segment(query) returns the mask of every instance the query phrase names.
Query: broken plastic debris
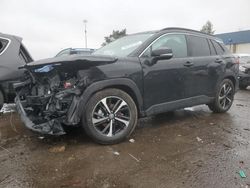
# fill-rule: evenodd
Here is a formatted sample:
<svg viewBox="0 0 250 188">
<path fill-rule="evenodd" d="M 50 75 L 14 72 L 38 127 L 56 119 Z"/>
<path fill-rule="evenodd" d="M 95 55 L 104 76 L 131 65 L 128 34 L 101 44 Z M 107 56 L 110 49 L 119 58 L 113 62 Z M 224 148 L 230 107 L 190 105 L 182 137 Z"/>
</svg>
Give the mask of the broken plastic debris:
<svg viewBox="0 0 250 188">
<path fill-rule="evenodd" d="M 197 137 L 196 138 L 198 142 L 203 142 L 201 138 Z"/>
<path fill-rule="evenodd" d="M 130 139 L 129 141 L 130 143 L 134 143 L 136 141 L 134 139 Z"/>
<path fill-rule="evenodd" d="M 129 153 L 128 154 L 128 155 L 138 162 L 140 162 L 140 160 L 136 158 L 136 157 Z"/>
<path fill-rule="evenodd" d="M 239 162 L 242 166 L 244 163 L 244 161 L 239 161 Z"/>
<path fill-rule="evenodd" d="M 64 152 L 66 148 L 65 146 L 55 146 L 51 148 L 50 147 L 49 152 L 53 153 L 57 153 Z"/>
<path fill-rule="evenodd" d="M 241 177 L 242 178 L 246 178 L 246 176 L 243 170 L 241 170 L 240 169 L 239 174 Z"/>
<path fill-rule="evenodd" d="M 119 152 L 115 151 L 114 150 L 113 154 L 119 156 L 121 154 Z"/>
</svg>

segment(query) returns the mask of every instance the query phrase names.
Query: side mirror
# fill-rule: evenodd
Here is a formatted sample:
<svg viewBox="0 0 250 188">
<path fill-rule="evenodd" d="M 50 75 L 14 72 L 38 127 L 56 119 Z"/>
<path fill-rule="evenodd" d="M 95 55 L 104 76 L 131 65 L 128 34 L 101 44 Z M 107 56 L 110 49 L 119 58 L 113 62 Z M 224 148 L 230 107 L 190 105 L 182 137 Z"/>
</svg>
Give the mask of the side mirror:
<svg viewBox="0 0 250 188">
<path fill-rule="evenodd" d="M 173 55 L 172 49 L 166 48 L 158 48 L 160 49 L 152 50 L 151 55 L 155 60 L 165 60 L 170 59 L 174 56 Z"/>
</svg>

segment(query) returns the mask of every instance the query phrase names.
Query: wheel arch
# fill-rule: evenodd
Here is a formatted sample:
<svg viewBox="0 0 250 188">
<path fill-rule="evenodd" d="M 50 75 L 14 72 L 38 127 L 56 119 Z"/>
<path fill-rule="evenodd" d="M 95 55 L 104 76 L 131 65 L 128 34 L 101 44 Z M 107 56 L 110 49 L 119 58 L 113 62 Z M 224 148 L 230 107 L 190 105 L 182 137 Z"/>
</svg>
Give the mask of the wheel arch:
<svg viewBox="0 0 250 188">
<path fill-rule="evenodd" d="M 223 78 L 225 79 L 222 80 L 227 79 L 231 80 L 233 84 L 235 89 L 236 89 L 236 80 L 234 76 L 230 75 L 227 76 Z"/>
<path fill-rule="evenodd" d="M 83 112 L 84 112 L 85 106 L 92 95 L 104 89 L 110 88 L 114 88 L 119 89 L 125 92 L 130 95 L 130 96 L 134 101 L 137 107 L 138 113 L 138 114 L 143 115 L 143 99 L 140 91 L 135 82 L 130 79 L 126 78 L 119 78 L 117 79 L 112 79 L 101 81 L 100 81 L 93 83 L 86 88 L 81 96 L 78 111 L 78 116 L 80 117 Z"/>
</svg>

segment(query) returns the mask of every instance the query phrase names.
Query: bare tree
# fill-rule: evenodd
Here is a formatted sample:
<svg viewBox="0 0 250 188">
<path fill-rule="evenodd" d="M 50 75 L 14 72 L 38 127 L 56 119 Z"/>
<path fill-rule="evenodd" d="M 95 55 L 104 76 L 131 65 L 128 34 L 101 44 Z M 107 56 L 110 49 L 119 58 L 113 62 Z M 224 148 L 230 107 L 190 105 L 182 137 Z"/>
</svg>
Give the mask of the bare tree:
<svg viewBox="0 0 250 188">
<path fill-rule="evenodd" d="M 208 20 L 205 25 L 203 25 L 201 30 L 200 31 L 204 33 L 210 34 L 214 34 L 215 30 L 213 30 L 213 24 Z"/>
</svg>

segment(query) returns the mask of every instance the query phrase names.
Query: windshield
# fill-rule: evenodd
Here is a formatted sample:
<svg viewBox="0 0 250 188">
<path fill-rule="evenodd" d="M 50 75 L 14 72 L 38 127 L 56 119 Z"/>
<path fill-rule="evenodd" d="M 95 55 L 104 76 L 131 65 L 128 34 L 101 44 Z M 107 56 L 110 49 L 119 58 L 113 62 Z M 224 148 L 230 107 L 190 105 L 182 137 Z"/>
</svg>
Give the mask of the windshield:
<svg viewBox="0 0 250 188">
<path fill-rule="evenodd" d="M 129 35 L 116 40 L 113 42 L 99 49 L 92 54 L 97 55 L 107 55 L 111 56 L 124 57 L 128 55 L 141 45 L 144 42 L 154 34 L 150 33 L 144 34 L 146 33 L 142 34 Z"/>
</svg>

